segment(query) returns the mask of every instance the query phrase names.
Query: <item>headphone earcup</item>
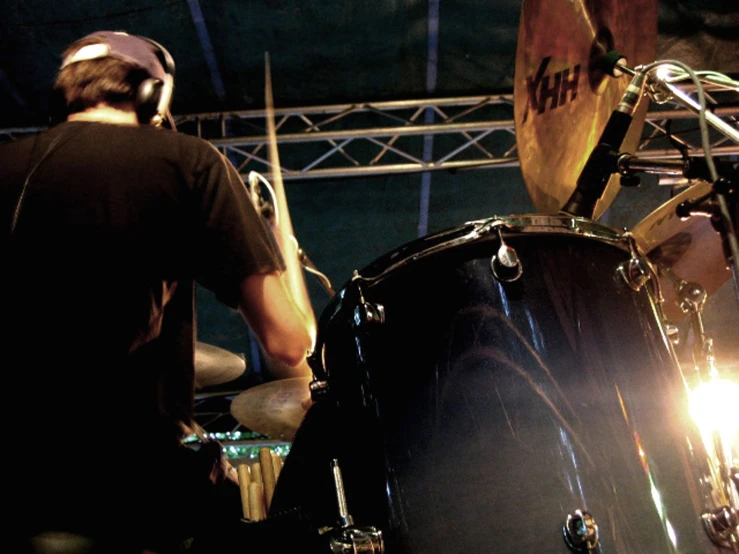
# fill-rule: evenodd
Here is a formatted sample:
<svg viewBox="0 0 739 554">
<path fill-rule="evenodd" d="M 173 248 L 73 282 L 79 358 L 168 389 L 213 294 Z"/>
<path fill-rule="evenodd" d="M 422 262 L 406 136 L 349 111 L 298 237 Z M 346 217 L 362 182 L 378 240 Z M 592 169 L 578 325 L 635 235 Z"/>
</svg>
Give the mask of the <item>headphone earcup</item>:
<svg viewBox="0 0 739 554">
<path fill-rule="evenodd" d="M 148 123 L 157 112 L 157 110 L 163 87 L 163 81 L 153 78 L 147 78 L 142 82 L 138 88 L 135 102 L 137 115 L 140 123 Z"/>
</svg>

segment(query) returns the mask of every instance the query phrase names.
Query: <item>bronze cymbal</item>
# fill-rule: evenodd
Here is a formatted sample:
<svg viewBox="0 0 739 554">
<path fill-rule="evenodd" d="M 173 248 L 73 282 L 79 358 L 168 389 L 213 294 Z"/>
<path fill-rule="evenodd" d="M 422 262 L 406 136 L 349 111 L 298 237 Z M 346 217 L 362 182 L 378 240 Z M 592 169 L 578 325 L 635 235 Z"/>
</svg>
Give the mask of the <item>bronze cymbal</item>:
<svg viewBox="0 0 739 554">
<path fill-rule="evenodd" d="M 614 50 L 626 57 L 625 65 L 632 68 L 653 61 L 656 54 L 658 1 L 654 0 L 590 0 L 586 2 L 567 0 L 524 0 L 520 17 L 514 76 L 514 118 L 517 148 L 523 179 L 535 207 L 541 213 L 558 213 L 576 188 L 576 182 L 590 154 L 594 148 L 612 112 L 620 101 L 630 80 L 628 74 L 617 78 L 604 73 L 601 67 L 606 53 Z M 642 98 L 620 151 L 633 152 L 640 139 L 648 105 L 647 98 Z M 598 219 L 612 202 L 620 187 L 619 178 L 613 175 L 594 210 L 593 219 Z"/>
<path fill-rule="evenodd" d="M 234 380 L 243 374 L 246 368 L 246 362 L 244 358 L 225 349 L 198 341 L 195 346 L 195 388 L 219 385 Z"/>
<path fill-rule="evenodd" d="M 676 213 L 677 206 L 684 201 L 699 198 L 711 192 L 712 184 L 700 181 L 669 200 L 649 214 L 634 226 L 631 232 L 639 246 L 653 263 L 662 268 L 668 268 L 677 279 L 702 285 L 709 297 L 719 289 L 732 275 L 724 254 L 720 235 L 714 228 L 709 217 L 695 215 L 683 220 Z M 663 298 L 663 309 L 667 318 L 675 323 L 687 316 L 678 306 L 678 291 L 674 283 L 664 275 L 660 280 Z"/>
<path fill-rule="evenodd" d="M 309 384 L 312 377 L 297 377 L 276 380 L 252 387 L 242 392 L 232 401 L 230 409 L 232 416 L 240 423 L 252 431 L 262 434 L 274 439 L 292 441 L 310 403 L 310 395 Z"/>
</svg>

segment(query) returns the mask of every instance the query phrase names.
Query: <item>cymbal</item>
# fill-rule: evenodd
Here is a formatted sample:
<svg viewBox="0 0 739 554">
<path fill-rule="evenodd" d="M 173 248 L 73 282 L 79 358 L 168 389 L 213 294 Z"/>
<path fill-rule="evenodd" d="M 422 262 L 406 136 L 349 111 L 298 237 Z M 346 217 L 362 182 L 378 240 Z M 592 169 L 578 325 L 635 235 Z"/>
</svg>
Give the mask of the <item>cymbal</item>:
<svg viewBox="0 0 739 554">
<path fill-rule="evenodd" d="M 576 187 L 576 182 L 607 123 L 609 117 L 620 101 L 630 80 L 628 74 L 617 78 L 604 73 L 601 66 L 605 53 L 615 50 L 627 58 L 625 64 L 630 68 L 653 61 L 656 54 L 658 2 L 654 0 L 591 0 L 585 3 L 566 0 L 523 0 L 519 26 L 514 75 L 514 119 L 517 148 L 523 179 L 535 207 L 541 213 L 556 213 L 564 206 Z M 620 150 L 633 153 L 640 139 L 648 105 L 647 99 L 642 98 Z M 618 176 L 613 175 L 594 210 L 593 219 L 598 219 L 612 202 L 620 187 Z"/>
<path fill-rule="evenodd" d="M 195 387 L 199 388 L 218 385 L 232 381 L 241 376 L 246 368 L 246 362 L 244 358 L 219 347 L 201 342 L 197 342 L 195 348 Z"/>
<path fill-rule="evenodd" d="M 631 232 L 637 243 L 651 261 L 660 267 L 667 268 L 680 280 L 697 283 L 703 287 L 709 297 L 719 289 L 732 275 L 724 255 L 720 233 L 715 230 L 708 217 L 695 215 L 683 220 L 676 213 L 677 206 L 684 201 L 698 198 L 711 192 L 712 184 L 704 181 L 700 181 L 669 200 L 649 214 L 634 226 Z M 676 287 L 668 278 L 660 278 L 663 300 L 663 309 L 667 318 L 675 323 L 687 316 L 679 307 Z"/>
<path fill-rule="evenodd" d="M 242 392 L 232 401 L 230 409 L 232 416 L 240 423 L 252 431 L 265 435 L 271 438 L 289 441 L 293 440 L 310 403 L 310 395 L 309 384 L 312 377 L 297 377 L 276 380 L 252 387 Z"/>
</svg>

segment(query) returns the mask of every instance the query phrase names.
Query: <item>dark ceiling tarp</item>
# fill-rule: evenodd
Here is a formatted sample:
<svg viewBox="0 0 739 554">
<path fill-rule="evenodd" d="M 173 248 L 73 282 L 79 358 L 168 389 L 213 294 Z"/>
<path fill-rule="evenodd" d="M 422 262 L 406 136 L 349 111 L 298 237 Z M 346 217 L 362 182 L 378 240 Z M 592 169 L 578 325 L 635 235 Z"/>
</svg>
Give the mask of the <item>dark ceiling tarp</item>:
<svg viewBox="0 0 739 554">
<path fill-rule="evenodd" d="M 177 84 L 174 113 L 256 109 L 264 106 L 264 52 L 270 53 L 276 106 L 280 107 L 486 93 L 512 89 L 521 0 L 380 0 L 369 2 L 274 0 L 267 1 L 197 0 L 5 0 L 0 7 L 0 127 L 45 123 L 49 88 L 59 63 L 59 53 L 70 42 L 90 32 L 103 29 L 122 30 L 151 37 L 169 49 L 177 62 Z M 739 72 L 739 1 L 660 0 L 658 57 L 678 59 L 694 68 L 731 73 Z M 429 21 L 438 20 L 438 33 L 429 32 Z M 552 33 L 568 33 L 566 26 L 552 28 Z M 429 61 L 429 44 L 438 54 Z M 430 66 L 437 75 L 429 81 Z"/>
</svg>

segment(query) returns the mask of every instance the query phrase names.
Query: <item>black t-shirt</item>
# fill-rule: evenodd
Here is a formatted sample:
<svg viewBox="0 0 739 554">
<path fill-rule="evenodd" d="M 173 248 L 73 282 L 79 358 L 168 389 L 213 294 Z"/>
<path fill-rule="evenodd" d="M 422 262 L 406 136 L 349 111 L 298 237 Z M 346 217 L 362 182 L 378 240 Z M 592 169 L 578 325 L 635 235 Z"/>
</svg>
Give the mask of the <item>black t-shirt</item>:
<svg viewBox="0 0 739 554">
<path fill-rule="evenodd" d="M 138 503 L 156 506 L 157 487 L 170 492 L 177 486 L 167 467 L 176 442 L 169 417 L 178 410 L 186 414 L 192 393 L 192 287 L 195 282 L 213 291 L 224 304 L 236 308 L 240 282 L 247 276 L 285 267 L 272 236 L 257 213 L 237 172 L 213 146 L 201 139 L 161 129 L 68 121 L 36 136 L 0 147 L 0 221 L 6 228 L 0 235 L 0 255 L 3 261 L 0 312 L 5 330 L 1 335 L 4 390 L 17 398 L 15 407 L 4 406 L 11 447 L 23 453 L 17 481 L 32 494 L 45 494 L 45 499 L 34 498 L 30 509 L 55 519 L 71 501 L 76 508 L 67 510 L 72 521 L 77 508 L 82 521 L 94 514 L 120 518 Z M 161 390 L 168 380 L 184 390 Z M 158 475 L 152 482 L 147 472 L 153 469 Z"/>
</svg>

